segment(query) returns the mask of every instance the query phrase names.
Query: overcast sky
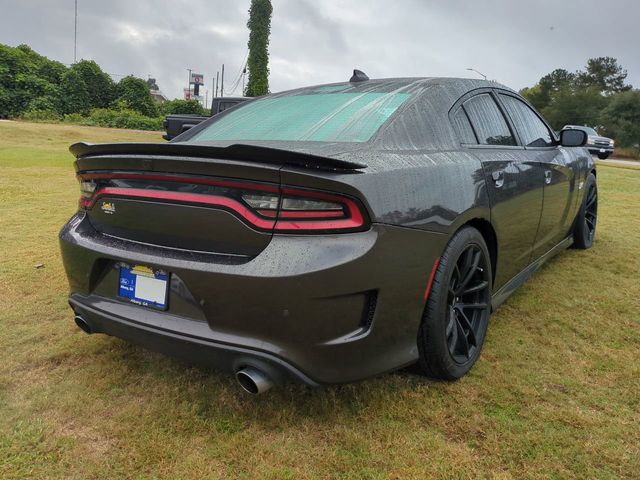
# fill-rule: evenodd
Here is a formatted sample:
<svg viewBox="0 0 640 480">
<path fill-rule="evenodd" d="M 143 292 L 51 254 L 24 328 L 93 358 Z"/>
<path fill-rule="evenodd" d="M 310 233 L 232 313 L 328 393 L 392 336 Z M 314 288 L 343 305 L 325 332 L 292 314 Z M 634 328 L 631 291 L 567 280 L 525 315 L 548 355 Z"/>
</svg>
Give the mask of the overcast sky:
<svg viewBox="0 0 640 480">
<path fill-rule="evenodd" d="M 628 81 L 640 88 L 640 52 L 639 48 L 640 1 L 635 0 L 441 0 L 274 0 L 270 51 L 270 87 L 273 92 L 300 86 L 348 80 L 352 69 L 357 66 L 373 78 L 405 76 L 474 76 L 465 68 L 472 67 L 515 89 L 531 85 L 554 68 L 580 69 L 591 56 L 615 56 L 629 72 Z M 180 97 L 187 82 L 187 67 L 205 74 L 206 89 L 211 90 L 211 79 L 225 62 L 225 90 L 231 87 L 246 56 L 248 33 L 246 25 L 250 0 L 78 0 L 78 58 L 93 59 L 108 73 L 115 75 L 133 74 L 142 78 L 155 77 L 161 89 L 170 97 Z M 50 58 L 69 64 L 73 61 L 74 0 L 0 0 L 0 42 L 13 46 L 24 43 Z"/>
</svg>

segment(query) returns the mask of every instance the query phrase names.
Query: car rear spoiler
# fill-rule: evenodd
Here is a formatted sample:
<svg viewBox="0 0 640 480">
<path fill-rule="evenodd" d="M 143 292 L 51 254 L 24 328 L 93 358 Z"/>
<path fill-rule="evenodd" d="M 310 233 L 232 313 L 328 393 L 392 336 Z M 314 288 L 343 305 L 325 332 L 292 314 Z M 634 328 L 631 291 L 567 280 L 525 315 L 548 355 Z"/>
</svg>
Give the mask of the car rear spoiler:
<svg viewBox="0 0 640 480">
<path fill-rule="evenodd" d="M 116 155 L 143 155 L 181 157 L 191 157 L 259 162 L 263 163 L 292 165 L 305 168 L 328 170 L 353 171 L 364 169 L 368 166 L 360 163 L 287 150 L 252 145 L 234 144 L 227 147 L 221 147 L 197 144 L 175 143 L 129 143 L 95 144 L 80 142 L 70 146 L 69 151 L 79 159 L 86 157 Z"/>
</svg>

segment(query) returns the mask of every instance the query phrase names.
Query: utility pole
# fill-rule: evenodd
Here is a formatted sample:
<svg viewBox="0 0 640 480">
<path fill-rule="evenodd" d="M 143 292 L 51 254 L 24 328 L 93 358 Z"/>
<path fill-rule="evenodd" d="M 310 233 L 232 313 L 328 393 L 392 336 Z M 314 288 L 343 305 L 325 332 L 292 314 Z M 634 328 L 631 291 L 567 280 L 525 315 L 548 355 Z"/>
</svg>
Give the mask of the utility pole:
<svg viewBox="0 0 640 480">
<path fill-rule="evenodd" d="M 188 73 L 188 87 L 187 91 L 189 92 L 189 101 L 191 98 L 191 87 L 190 89 L 191 81 L 191 75 L 192 69 L 187 69 Z"/>
<path fill-rule="evenodd" d="M 219 95 L 218 91 L 219 89 L 219 71 L 217 71 L 216 74 L 216 79 L 215 96 L 218 97 Z"/>
<path fill-rule="evenodd" d="M 220 97 L 223 97 L 224 95 L 224 64 L 222 64 L 222 69 L 221 82 Z"/>
<path fill-rule="evenodd" d="M 245 79 L 247 71 L 246 65 L 245 63 L 242 74 L 242 91 L 241 95 L 244 96 L 245 94 Z"/>
<path fill-rule="evenodd" d="M 75 64 L 77 61 L 77 16 L 78 2 L 79 1 L 75 0 L 75 4 L 74 25 L 74 59 L 73 63 Z"/>
</svg>

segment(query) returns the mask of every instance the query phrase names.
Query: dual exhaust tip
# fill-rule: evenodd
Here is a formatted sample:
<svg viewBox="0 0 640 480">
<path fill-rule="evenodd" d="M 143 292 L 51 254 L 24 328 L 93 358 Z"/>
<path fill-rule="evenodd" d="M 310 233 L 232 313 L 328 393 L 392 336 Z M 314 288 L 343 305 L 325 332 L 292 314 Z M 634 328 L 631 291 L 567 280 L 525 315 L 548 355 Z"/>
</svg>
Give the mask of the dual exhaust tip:
<svg viewBox="0 0 640 480">
<path fill-rule="evenodd" d="M 253 367 L 244 367 L 236 372 L 236 379 L 243 390 L 253 395 L 257 395 L 263 393 L 272 388 L 274 384 L 270 377 L 262 371 Z M 75 315 L 74 320 L 77 326 L 83 331 L 88 334 L 92 334 L 93 331 L 89 324 L 79 315 Z"/>
</svg>

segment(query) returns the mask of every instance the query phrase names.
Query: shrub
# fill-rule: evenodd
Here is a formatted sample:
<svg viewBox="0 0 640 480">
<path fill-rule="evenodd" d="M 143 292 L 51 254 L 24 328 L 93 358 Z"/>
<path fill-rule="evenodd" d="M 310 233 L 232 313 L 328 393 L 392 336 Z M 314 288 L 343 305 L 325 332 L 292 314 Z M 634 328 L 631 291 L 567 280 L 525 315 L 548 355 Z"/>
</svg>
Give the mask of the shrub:
<svg viewBox="0 0 640 480">
<path fill-rule="evenodd" d="M 60 119 L 60 115 L 54 110 L 40 110 L 32 109 L 34 110 L 29 110 L 23 113 L 20 118 L 27 121 L 36 122 L 58 122 Z"/>
<path fill-rule="evenodd" d="M 162 118 L 158 117 L 148 117 L 129 109 L 104 109 L 101 108 L 92 110 L 86 122 L 89 125 L 114 128 L 121 128 L 145 130 L 162 130 Z"/>
<path fill-rule="evenodd" d="M 205 115 L 208 113 L 197 100 L 183 100 L 177 99 L 163 103 L 160 107 L 162 114 L 166 115 L 175 114 L 188 114 Z"/>
<path fill-rule="evenodd" d="M 87 119 L 87 117 L 83 117 L 81 114 L 77 113 L 73 113 L 69 114 L 65 114 L 63 119 L 64 123 L 78 124 L 82 124 L 86 123 Z"/>
</svg>

